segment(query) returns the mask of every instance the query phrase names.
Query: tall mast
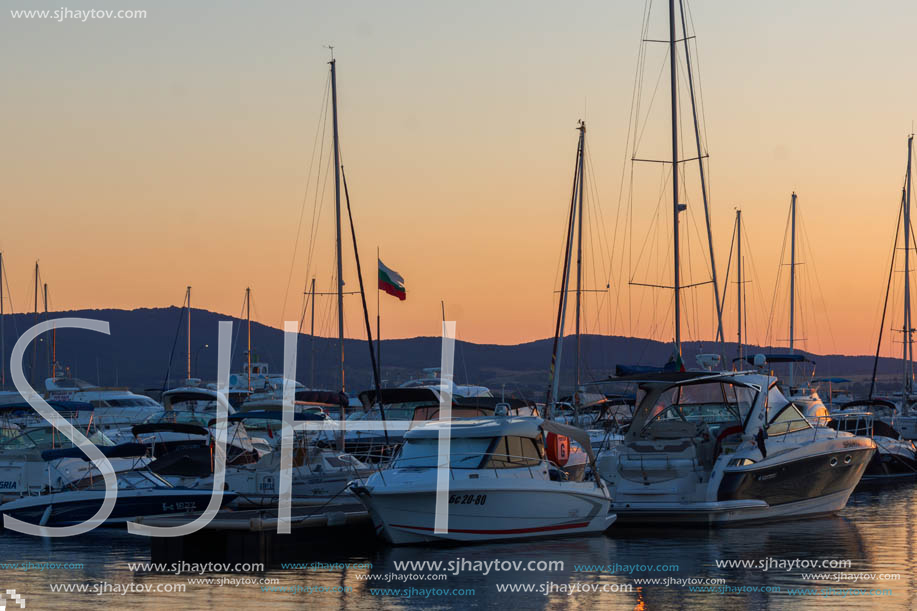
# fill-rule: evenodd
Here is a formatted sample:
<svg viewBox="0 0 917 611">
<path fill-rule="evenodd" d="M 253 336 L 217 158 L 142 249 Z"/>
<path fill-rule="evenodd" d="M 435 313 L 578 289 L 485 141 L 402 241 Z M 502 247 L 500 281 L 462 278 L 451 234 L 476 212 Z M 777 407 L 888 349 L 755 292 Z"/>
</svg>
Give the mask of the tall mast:
<svg viewBox="0 0 917 611">
<path fill-rule="evenodd" d="M 48 342 L 47 351 L 49 369 L 48 370 L 48 377 L 54 377 L 53 366 L 53 353 L 52 351 L 53 337 L 52 341 Z M 47 283 L 43 283 L 43 302 L 45 321 L 48 319 L 48 287 Z"/>
<path fill-rule="evenodd" d="M 34 274 L 34 316 L 33 314 L 34 324 L 38 324 L 38 297 L 39 275 L 39 262 L 36 260 Z M 32 343 L 32 360 L 30 372 L 30 383 L 32 383 L 37 361 L 36 344 Z"/>
<path fill-rule="evenodd" d="M 795 278 L 796 256 L 796 207 L 797 197 L 794 191 L 791 198 L 791 243 L 790 298 L 789 329 L 789 348 L 790 354 L 794 354 L 795 328 Z M 794 366 L 792 362 L 789 363 L 789 380 L 791 392 L 795 382 L 794 377 Z"/>
<path fill-rule="evenodd" d="M 378 277 L 378 272 L 381 262 L 381 255 L 379 246 L 377 246 L 377 270 L 376 274 L 377 278 L 376 283 L 377 309 L 377 324 L 376 347 L 376 358 L 380 379 L 382 375 L 381 368 L 381 310 L 380 293 Z"/>
<path fill-rule="evenodd" d="M 331 67 L 332 105 L 333 113 L 333 134 L 335 181 L 335 204 L 336 238 L 337 289 L 338 311 L 338 335 L 340 347 L 340 389 L 343 393 L 346 389 L 344 369 L 344 338 L 343 305 L 342 250 L 341 225 L 341 196 L 340 163 L 337 98 L 336 83 L 336 60 L 332 59 L 329 63 Z"/>
<path fill-rule="evenodd" d="M 913 328 L 911 316 L 910 289 L 910 234 L 911 220 L 910 215 L 911 211 L 912 149 L 913 134 L 908 139 L 907 171 L 906 176 L 904 211 L 904 232 L 905 252 L 904 271 L 905 275 L 904 290 L 904 336 L 903 357 L 905 365 L 905 404 L 908 399 L 907 395 L 913 391 L 913 362 L 912 339 Z"/>
<path fill-rule="evenodd" d="M 677 355 L 680 357 L 682 353 L 681 338 L 680 269 L 679 234 L 679 219 L 680 207 L 678 201 L 679 188 L 678 147 L 677 87 L 676 35 L 674 0 L 669 0 L 669 30 L 670 37 L 669 44 L 671 107 L 672 176 L 673 198 L 674 273 L 674 312 L 675 342 Z"/>
<path fill-rule="evenodd" d="M 711 278 L 713 284 L 718 327 L 717 334 L 717 339 L 724 342 L 724 337 L 722 317 L 722 307 L 716 269 L 706 181 L 704 169 L 704 155 L 702 150 L 695 93 L 694 89 L 692 69 L 689 50 L 684 7 L 684 0 L 679 0 L 687 77 L 691 103 L 701 187 L 704 209 L 711 267 Z"/>
<path fill-rule="evenodd" d="M 186 291 L 187 314 L 186 337 L 187 344 L 186 351 L 186 379 L 190 380 L 192 375 L 191 366 L 191 286 L 187 286 Z"/>
<path fill-rule="evenodd" d="M 576 218 L 578 190 L 581 183 L 579 174 L 583 166 L 581 160 L 583 154 L 585 129 L 581 121 L 579 128 L 580 134 L 577 147 L 577 154 L 571 201 L 568 216 L 568 221 L 563 268 L 562 272 L 560 298 L 558 306 L 558 314 L 556 323 L 550 371 L 550 383 L 546 405 L 545 418 L 551 419 L 554 405 L 558 397 L 563 340 L 571 263 L 573 243 L 573 234 Z"/>
<path fill-rule="evenodd" d="M 343 310 L 342 246 L 341 227 L 341 187 L 337 97 L 336 84 L 336 61 L 332 58 L 330 62 L 331 70 L 332 102 L 335 184 L 336 251 L 337 275 L 338 325 L 338 334 L 340 350 L 340 390 L 343 394 L 346 390 L 346 384 L 344 368 L 344 333 Z M 345 451 L 345 432 L 343 426 L 340 433 L 338 451 Z M 346 420 L 345 408 L 342 404 L 340 409 L 341 415 L 341 424 Z"/>
<path fill-rule="evenodd" d="M 578 220 L 576 298 L 576 314 L 575 318 L 576 328 L 575 384 L 574 391 L 574 406 L 578 410 L 579 399 L 578 395 L 581 381 L 581 368 L 580 364 L 581 354 L 581 304 L 582 282 L 582 247 L 584 174 L 585 123 L 581 120 L 578 129 L 580 133 L 580 140 L 579 167 L 578 172 L 579 176 L 578 185 Z"/>
<path fill-rule="evenodd" d="M 0 252 L 0 389 L 5 388 L 5 344 L 4 321 L 4 311 L 3 272 L 3 267 L 2 252 Z"/>
<path fill-rule="evenodd" d="M 310 299 L 311 303 L 311 316 L 310 339 L 310 388 L 314 389 L 315 352 L 314 347 L 315 321 L 315 278 L 313 277 L 311 281 L 311 295 Z"/>
<path fill-rule="evenodd" d="M 246 302 L 247 324 L 247 388 L 250 393 L 252 389 L 251 378 L 251 352 L 252 348 L 251 343 L 251 318 L 250 287 L 246 287 Z"/>
<path fill-rule="evenodd" d="M 742 309 L 742 292 L 743 284 L 742 269 L 743 265 L 742 256 L 741 227 L 741 211 L 739 208 L 736 212 L 737 262 L 737 314 L 738 328 L 737 332 L 738 356 L 740 360 L 744 358 L 744 351 L 742 327 L 743 322 Z"/>
</svg>

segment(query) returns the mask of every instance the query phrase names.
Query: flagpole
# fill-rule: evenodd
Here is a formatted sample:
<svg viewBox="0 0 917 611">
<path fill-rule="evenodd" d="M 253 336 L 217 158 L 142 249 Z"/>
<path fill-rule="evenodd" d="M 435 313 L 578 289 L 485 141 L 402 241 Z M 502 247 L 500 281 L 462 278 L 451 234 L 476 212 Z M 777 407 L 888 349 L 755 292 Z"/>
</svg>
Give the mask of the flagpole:
<svg viewBox="0 0 917 611">
<path fill-rule="evenodd" d="M 377 366 L 379 370 L 380 380 L 382 376 L 381 355 L 381 325 L 380 320 L 381 316 L 380 301 L 380 294 L 378 276 L 378 270 L 381 263 L 381 255 L 379 246 L 377 244 L 377 279 L 376 283 L 377 289 L 377 331 L 376 340 Z"/>
</svg>

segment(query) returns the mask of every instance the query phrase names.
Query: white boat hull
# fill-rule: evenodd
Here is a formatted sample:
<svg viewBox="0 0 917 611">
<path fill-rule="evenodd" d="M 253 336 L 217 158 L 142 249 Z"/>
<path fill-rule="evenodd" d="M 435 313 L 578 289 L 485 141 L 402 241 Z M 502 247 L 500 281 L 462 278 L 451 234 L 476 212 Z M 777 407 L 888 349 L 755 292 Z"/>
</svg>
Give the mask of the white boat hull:
<svg viewBox="0 0 917 611">
<path fill-rule="evenodd" d="M 394 545 L 414 544 L 432 542 L 478 542 L 603 533 L 614 522 L 615 515 L 609 512 L 609 498 L 593 483 L 557 483 L 556 490 L 545 489 L 543 480 L 538 485 L 505 487 L 506 481 L 481 481 L 472 488 L 450 488 L 449 518 L 447 532 L 436 532 L 434 527 L 436 490 L 395 492 L 382 489 L 374 491 L 362 486 L 353 486 L 355 493 L 368 509 L 378 533 Z M 494 484 L 505 485 L 497 489 Z"/>
</svg>

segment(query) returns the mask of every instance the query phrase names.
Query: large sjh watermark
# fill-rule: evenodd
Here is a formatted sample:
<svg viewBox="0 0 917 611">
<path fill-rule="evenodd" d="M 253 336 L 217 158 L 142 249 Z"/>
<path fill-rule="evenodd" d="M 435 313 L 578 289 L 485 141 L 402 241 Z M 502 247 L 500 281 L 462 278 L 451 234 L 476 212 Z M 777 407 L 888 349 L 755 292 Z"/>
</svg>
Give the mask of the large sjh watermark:
<svg viewBox="0 0 917 611">
<path fill-rule="evenodd" d="M 4 513 L 3 528 L 34 536 L 47 537 L 72 537 L 89 532 L 108 521 L 116 507 L 118 492 L 117 477 L 111 464 L 102 451 L 45 401 L 43 397 L 30 386 L 23 372 L 23 359 L 28 345 L 41 334 L 55 328 L 81 329 L 110 334 L 108 322 L 82 318 L 60 318 L 36 324 L 24 332 L 14 346 L 11 354 L 10 371 L 15 388 L 39 415 L 83 452 L 101 474 L 105 484 L 104 497 L 99 508 L 91 518 L 79 524 L 57 527 L 28 523 Z M 291 533 L 291 518 L 294 436 L 296 431 L 331 431 L 344 433 L 348 430 L 371 431 L 406 431 L 414 424 L 412 420 L 296 421 L 294 408 L 298 326 L 295 321 L 286 321 L 284 325 L 284 358 L 283 409 L 277 533 L 285 534 Z M 150 537 L 178 537 L 191 534 L 208 526 L 217 515 L 222 505 L 226 470 L 226 447 L 228 435 L 228 400 L 232 322 L 220 321 L 218 336 L 217 408 L 214 426 L 214 465 L 211 495 L 206 510 L 189 523 L 171 527 L 161 527 L 131 522 L 127 523 L 128 533 Z M 438 453 L 434 532 L 448 533 L 448 511 L 451 434 L 451 416 L 455 329 L 455 321 L 443 321 L 440 401 Z M 53 510 L 50 504 L 46 514 Z M 0 611 L 4 611 L 1 598 Z"/>
</svg>

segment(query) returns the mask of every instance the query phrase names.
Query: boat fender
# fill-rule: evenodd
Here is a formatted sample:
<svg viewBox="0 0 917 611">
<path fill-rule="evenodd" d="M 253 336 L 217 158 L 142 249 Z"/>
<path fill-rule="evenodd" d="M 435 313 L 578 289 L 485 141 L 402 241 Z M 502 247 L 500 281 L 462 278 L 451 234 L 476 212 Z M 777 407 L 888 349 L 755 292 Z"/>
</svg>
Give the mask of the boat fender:
<svg viewBox="0 0 917 611">
<path fill-rule="evenodd" d="M 569 438 L 552 432 L 548 432 L 546 442 L 546 453 L 549 460 L 559 466 L 563 467 L 569 461 L 570 449 Z"/>
</svg>

